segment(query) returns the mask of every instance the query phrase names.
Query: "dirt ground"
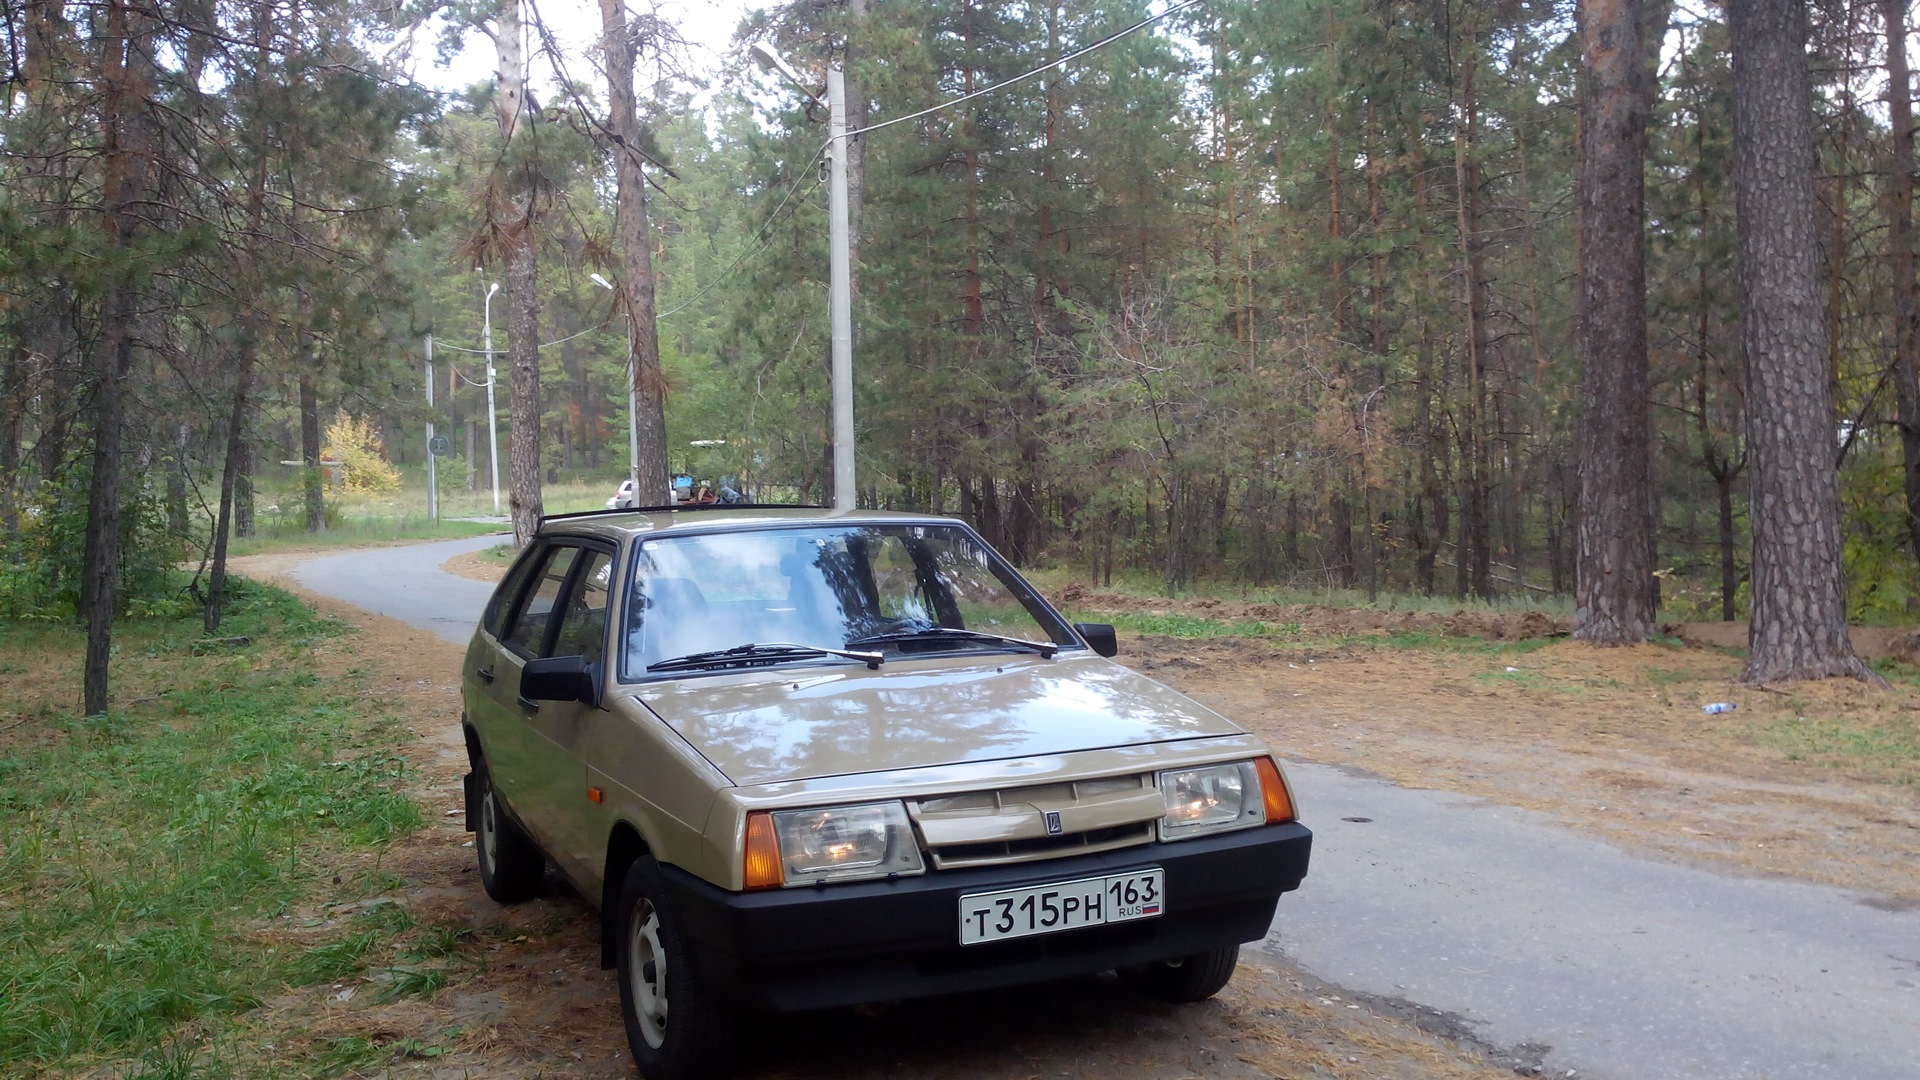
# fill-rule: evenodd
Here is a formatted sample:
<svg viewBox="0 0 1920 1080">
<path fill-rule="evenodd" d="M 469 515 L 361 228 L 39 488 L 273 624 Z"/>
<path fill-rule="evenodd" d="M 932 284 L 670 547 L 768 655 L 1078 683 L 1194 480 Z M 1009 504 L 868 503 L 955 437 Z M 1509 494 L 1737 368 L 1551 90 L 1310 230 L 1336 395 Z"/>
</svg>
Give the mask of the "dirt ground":
<svg viewBox="0 0 1920 1080">
<path fill-rule="evenodd" d="M 1121 659 L 1249 725 L 1289 757 L 1364 769 L 1412 786 L 1450 789 L 1538 809 L 1642 851 L 1863 889 L 1881 906 L 1920 905 L 1920 762 L 1911 757 L 1920 694 L 1839 682 L 1769 691 L 1734 686 L 1739 661 L 1710 646 L 1598 650 L 1551 638 L 1557 628 L 1545 616 L 1421 615 L 1413 623 L 1337 609 L 1237 610 L 1217 600 L 1153 605 L 1084 593 L 1064 599 L 1080 610 L 1148 610 L 1301 625 L 1300 640 L 1123 638 Z M 480 891 L 461 814 L 456 647 L 422 632 L 319 599 L 317 605 L 360 624 L 364 633 L 329 646 L 328 664 L 369 669 L 418 734 L 419 796 L 433 824 L 379 860 L 392 890 L 326 907 L 292 923 L 326 925 L 386 899 L 402 902 L 419 922 L 463 929 L 458 965 L 439 992 L 378 1004 L 352 984 L 289 994 L 250 1016 L 262 1039 L 290 1053 L 331 1038 L 362 1037 L 411 1053 L 393 1071 L 431 1076 L 631 1076 L 611 973 L 599 971 L 590 908 L 556 882 L 544 899 L 506 910 Z M 1249 951 L 1231 987 L 1212 1003 L 1175 1009 L 1143 1001 L 1109 979 L 764 1023 L 740 1075 L 746 1078 L 919 1076 L 963 1080 L 1022 1077 L 1493 1077 L 1538 1069 L 1537 1053 L 1483 1047 L 1457 1019 L 1349 997 L 1262 953 Z M 1410 650 L 1390 644 L 1383 631 L 1400 626 L 1462 636 L 1467 648 Z M 241 572 L 272 578 L 302 556 L 272 555 L 244 561 Z M 446 569 L 492 579 L 500 565 L 464 556 Z M 1834 753 L 1852 732 L 1885 754 Z M 1311 639 L 1372 633 L 1382 638 L 1318 648 Z M 1707 716 L 1701 704 L 1734 701 L 1735 711 Z M 782 1048 L 804 1057 L 804 1068 L 782 1062 Z"/>
</svg>

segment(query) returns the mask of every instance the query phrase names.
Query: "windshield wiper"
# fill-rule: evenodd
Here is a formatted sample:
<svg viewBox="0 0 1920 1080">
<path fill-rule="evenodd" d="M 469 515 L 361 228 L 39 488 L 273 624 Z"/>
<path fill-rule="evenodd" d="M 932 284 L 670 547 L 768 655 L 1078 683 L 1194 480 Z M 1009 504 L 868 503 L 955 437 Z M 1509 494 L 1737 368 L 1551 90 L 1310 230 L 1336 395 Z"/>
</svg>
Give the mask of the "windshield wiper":
<svg viewBox="0 0 1920 1080">
<path fill-rule="evenodd" d="M 977 642 L 1029 649 L 1037 652 L 1044 658 L 1051 658 L 1060 647 L 1055 643 L 1034 641 L 1022 638 L 965 629 L 936 626 L 917 630 L 881 634 L 850 640 L 848 646 L 872 646 L 913 642 L 947 640 Z"/>
<path fill-rule="evenodd" d="M 789 643 L 773 642 L 769 643 L 748 643 L 726 649 L 700 652 L 660 661 L 647 665 L 648 672 L 676 671 L 729 666 L 777 663 L 789 660 L 831 655 L 862 661 L 871 669 L 877 669 L 884 660 L 884 653 Z"/>
</svg>

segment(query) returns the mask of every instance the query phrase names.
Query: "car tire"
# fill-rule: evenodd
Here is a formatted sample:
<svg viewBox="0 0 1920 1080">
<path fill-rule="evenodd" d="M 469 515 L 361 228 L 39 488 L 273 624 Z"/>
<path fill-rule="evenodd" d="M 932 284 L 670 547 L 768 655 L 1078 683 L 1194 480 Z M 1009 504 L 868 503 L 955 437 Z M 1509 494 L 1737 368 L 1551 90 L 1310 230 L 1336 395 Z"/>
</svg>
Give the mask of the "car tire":
<svg viewBox="0 0 1920 1080">
<path fill-rule="evenodd" d="M 623 1019 L 634 1059 L 644 1080 L 695 1080 L 711 1076 L 727 1059 L 736 1031 L 732 1010 L 715 999 L 699 979 L 662 870 L 651 856 L 643 855 L 632 863 L 624 878 L 614 915 L 618 976 Z"/>
<path fill-rule="evenodd" d="M 1126 982 L 1162 1001 L 1177 1004 L 1198 1002 L 1212 997 L 1228 984 L 1237 966 L 1239 948 L 1237 944 L 1170 961 L 1123 970 L 1120 974 Z"/>
<path fill-rule="evenodd" d="M 488 770 L 482 765 L 477 768 L 479 819 L 475 825 L 475 846 L 481 883 L 488 896 L 500 904 L 515 904 L 531 898 L 538 893 L 544 877 L 545 859 L 539 848 L 507 814 L 495 791 Z"/>
</svg>

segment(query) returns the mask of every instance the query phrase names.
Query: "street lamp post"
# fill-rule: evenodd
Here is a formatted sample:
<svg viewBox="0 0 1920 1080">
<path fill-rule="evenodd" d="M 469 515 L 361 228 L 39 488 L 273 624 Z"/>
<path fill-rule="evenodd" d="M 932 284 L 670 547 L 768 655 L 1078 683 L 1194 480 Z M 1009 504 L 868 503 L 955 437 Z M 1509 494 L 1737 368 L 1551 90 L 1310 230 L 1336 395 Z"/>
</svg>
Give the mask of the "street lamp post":
<svg viewBox="0 0 1920 1080">
<path fill-rule="evenodd" d="M 847 167 L 848 147 L 844 74 L 838 64 L 829 63 L 826 76 L 827 106 L 829 114 L 829 180 L 831 363 L 831 394 L 834 432 L 833 503 L 835 510 L 849 510 L 855 507 L 855 441 L 853 413 L 850 240 Z M 762 67 L 777 72 L 818 101 L 796 71 L 768 45 L 756 42 L 750 51 Z"/>
<path fill-rule="evenodd" d="M 651 500 L 643 501 L 640 488 L 640 468 L 638 434 L 638 421 L 637 369 L 633 346 L 634 334 L 633 321 L 630 312 L 626 317 L 628 349 L 627 356 L 629 383 L 629 445 L 630 461 L 629 474 L 634 508 L 651 504 Z M 612 292 L 616 288 L 598 272 L 588 275 L 595 284 Z"/>
<path fill-rule="evenodd" d="M 490 478 L 492 491 L 493 511 L 497 516 L 500 508 L 499 492 L 497 418 L 495 399 L 495 377 L 494 354 L 492 346 L 490 315 L 490 302 L 500 285 L 496 282 L 490 285 L 483 301 L 483 347 L 486 358 L 487 376 L 486 381 L 489 433 Z"/>
</svg>

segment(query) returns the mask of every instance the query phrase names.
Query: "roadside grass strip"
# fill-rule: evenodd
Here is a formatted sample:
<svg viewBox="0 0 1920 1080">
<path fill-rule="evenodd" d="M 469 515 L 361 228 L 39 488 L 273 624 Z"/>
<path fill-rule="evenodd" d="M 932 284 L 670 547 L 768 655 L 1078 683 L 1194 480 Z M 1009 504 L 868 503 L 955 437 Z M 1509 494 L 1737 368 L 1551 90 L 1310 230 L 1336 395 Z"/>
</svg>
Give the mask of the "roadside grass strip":
<svg viewBox="0 0 1920 1080">
<path fill-rule="evenodd" d="M 1413 629 L 1385 628 L 1330 634 L 1308 632 L 1300 622 L 1272 622 L 1259 620 L 1217 619 L 1174 613 L 1148 612 L 1102 612 L 1074 611 L 1067 615 L 1073 621 L 1100 621 L 1143 636 L 1193 640 L 1220 638 L 1256 638 L 1281 648 L 1298 647 L 1317 649 L 1359 646 L 1496 656 L 1528 653 L 1555 643 L 1553 638 L 1494 640 L 1477 636 Z"/>
<path fill-rule="evenodd" d="M 1920 726 L 1908 714 L 1871 720 L 1842 716 L 1830 719 L 1804 715 L 1783 717 L 1755 731 L 1757 741 L 1786 755 L 1789 760 L 1817 763 L 1881 779 L 1910 784 L 1920 783 L 1920 770 L 1913 767 L 1920 762 Z"/>
<path fill-rule="evenodd" d="M 409 768 L 399 749 L 411 736 L 397 720 L 368 709 L 354 680 L 318 678 L 312 645 L 352 629 L 314 614 L 285 592 L 242 581 L 221 632 L 229 646 L 198 651 L 199 618 L 189 613 L 130 621 L 121 628 L 114 666 L 116 712 L 86 719 L 74 714 L 72 681 L 31 683 L 30 696 L 0 704 L 0 1076 L 82 1070 L 147 1075 L 200 1075 L 208 1064 L 196 1048 L 228 1018 L 292 987 L 357 972 L 415 928 L 398 908 L 294 938 L 282 931 L 284 917 L 337 889 L 336 867 L 423 827 L 420 808 L 402 792 Z M 80 628 L 0 625 L 0 659 L 41 669 L 78 668 L 85 635 Z M 445 947 L 428 934 L 425 949 Z"/>
</svg>

